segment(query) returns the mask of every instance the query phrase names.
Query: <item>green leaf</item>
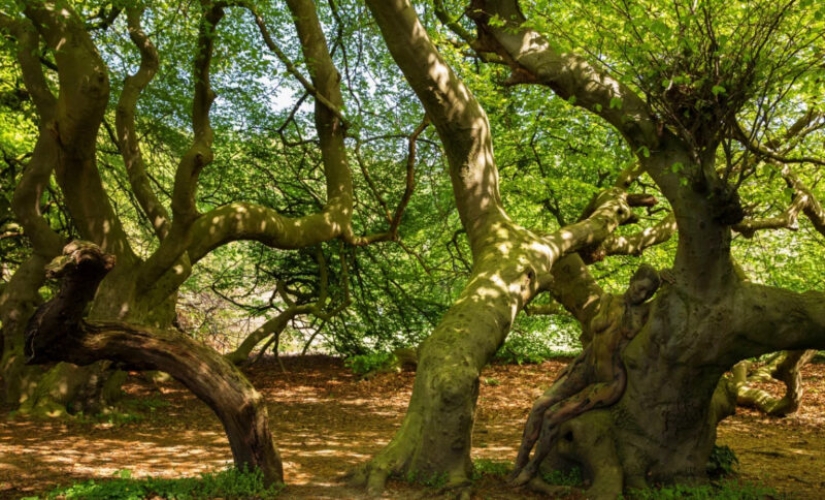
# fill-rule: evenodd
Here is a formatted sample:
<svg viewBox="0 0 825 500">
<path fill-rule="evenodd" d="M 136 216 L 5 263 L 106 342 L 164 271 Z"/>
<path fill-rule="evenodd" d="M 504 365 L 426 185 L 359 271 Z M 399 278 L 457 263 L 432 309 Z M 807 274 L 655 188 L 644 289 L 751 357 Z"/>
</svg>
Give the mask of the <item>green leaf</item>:
<svg viewBox="0 0 825 500">
<path fill-rule="evenodd" d="M 494 16 L 491 16 L 488 22 L 489 26 L 496 28 L 497 27 L 501 27 L 505 26 L 505 22 L 501 17 L 497 15 L 492 15 Z"/>
<path fill-rule="evenodd" d="M 623 105 L 623 101 L 621 98 L 617 97 L 612 97 L 610 100 L 610 109 L 621 109 Z"/>
<path fill-rule="evenodd" d="M 720 94 L 725 94 L 726 92 L 726 88 L 720 85 L 714 85 L 711 90 L 714 95 L 716 96 Z"/>
</svg>

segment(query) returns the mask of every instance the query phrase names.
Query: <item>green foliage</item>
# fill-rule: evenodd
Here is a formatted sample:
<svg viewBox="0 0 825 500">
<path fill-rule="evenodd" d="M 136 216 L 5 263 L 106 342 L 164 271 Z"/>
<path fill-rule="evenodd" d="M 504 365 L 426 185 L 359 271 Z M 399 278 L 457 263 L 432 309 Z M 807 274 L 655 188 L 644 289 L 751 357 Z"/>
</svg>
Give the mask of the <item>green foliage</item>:
<svg viewBox="0 0 825 500">
<path fill-rule="evenodd" d="M 345 360 L 345 365 L 353 371 L 357 375 L 363 375 L 382 370 L 390 369 L 396 361 L 395 355 L 391 352 L 376 351 L 371 353 L 360 355 L 351 356 Z"/>
<path fill-rule="evenodd" d="M 547 360 L 569 357 L 577 352 L 570 349 L 571 345 L 567 343 L 569 349 L 562 349 L 557 338 L 555 343 L 549 343 L 546 335 L 536 332 L 528 332 L 518 333 L 514 332 L 497 352 L 494 358 L 504 363 L 521 365 L 526 363 L 533 364 L 541 363 Z"/>
<path fill-rule="evenodd" d="M 729 476 L 734 473 L 739 463 L 738 459 L 732 449 L 726 445 L 722 446 L 714 445 L 706 468 L 709 476 L 713 479 L 723 478 Z"/>
<path fill-rule="evenodd" d="M 512 462 L 499 460 L 485 459 L 478 459 L 473 461 L 473 471 L 472 476 L 473 480 L 477 480 L 484 476 L 490 476 L 500 478 L 506 477 L 512 471 Z"/>
<path fill-rule="evenodd" d="M 241 471 L 231 468 L 215 474 L 202 474 L 199 478 L 165 479 L 147 478 L 138 480 L 132 478 L 130 470 L 122 470 L 117 472 L 114 479 L 99 482 L 92 480 L 56 489 L 43 498 L 50 499 L 118 500 L 137 500 L 159 498 L 174 500 L 189 500 L 222 498 L 229 499 L 262 499 L 275 498 L 281 491 L 279 486 L 263 487 L 261 471 Z M 40 497 L 30 497 L 26 500 L 38 500 Z"/>
<path fill-rule="evenodd" d="M 726 481 L 719 484 L 700 485 L 696 486 L 677 485 L 656 489 L 634 490 L 624 497 L 629 500 L 672 500 L 683 499 L 706 500 L 762 500 L 767 498 L 774 499 L 787 498 L 771 488 L 752 483 L 732 481 Z"/>
<path fill-rule="evenodd" d="M 561 470 L 554 470 L 547 472 L 542 472 L 541 475 L 542 479 L 547 483 L 552 485 L 567 486 L 579 486 L 582 484 L 583 480 L 582 470 L 578 467 L 573 467 L 567 471 Z"/>
</svg>

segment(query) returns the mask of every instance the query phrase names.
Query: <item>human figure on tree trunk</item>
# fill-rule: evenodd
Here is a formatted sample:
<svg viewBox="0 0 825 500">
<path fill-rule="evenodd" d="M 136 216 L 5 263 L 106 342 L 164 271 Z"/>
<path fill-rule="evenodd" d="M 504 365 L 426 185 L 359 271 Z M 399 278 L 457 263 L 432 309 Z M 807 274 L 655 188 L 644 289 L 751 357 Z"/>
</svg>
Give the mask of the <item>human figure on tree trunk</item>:
<svg viewBox="0 0 825 500">
<path fill-rule="evenodd" d="M 515 485 L 524 485 L 536 476 L 539 466 L 550 451 L 557 437 L 560 424 L 589 410 L 609 406 L 617 402 L 624 392 L 626 385 L 626 372 L 621 356 L 624 347 L 641 329 L 647 321 L 651 304 L 646 302 L 657 291 L 662 279 L 657 271 L 651 266 L 644 264 L 634 274 L 624 295 L 606 295 L 598 313 L 591 321 L 592 340 L 578 357 L 566 367 L 552 385 L 534 404 L 526 423 L 514 470 L 511 476 Z M 537 449 L 530 460 L 530 453 L 535 444 Z"/>
</svg>

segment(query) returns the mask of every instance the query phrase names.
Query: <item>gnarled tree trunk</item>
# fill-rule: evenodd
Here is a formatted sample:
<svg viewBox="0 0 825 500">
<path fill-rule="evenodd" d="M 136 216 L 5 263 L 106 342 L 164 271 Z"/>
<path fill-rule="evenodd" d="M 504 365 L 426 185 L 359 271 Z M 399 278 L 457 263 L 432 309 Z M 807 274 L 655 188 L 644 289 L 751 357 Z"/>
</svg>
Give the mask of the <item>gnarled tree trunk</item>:
<svg viewBox="0 0 825 500">
<path fill-rule="evenodd" d="M 618 189 L 608 190 L 597 199 L 591 217 L 549 235 L 539 235 L 515 224 L 504 211 L 498 190 L 498 179 L 487 117 L 474 97 L 443 60 L 430 41 L 413 8 L 407 0 L 369 0 L 368 5 L 381 30 L 391 53 L 424 106 L 442 141 L 450 166 L 450 175 L 460 218 L 468 236 L 473 256 L 473 267 L 469 282 L 431 335 L 419 348 L 419 361 L 412 399 L 402 426 L 390 444 L 357 474 L 357 480 L 366 484 L 371 492 L 380 492 L 389 474 L 426 480 L 443 477 L 448 487 L 461 487 L 469 484 L 472 464 L 470 459 L 471 437 L 480 371 L 503 343 L 518 312 L 538 293 L 549 286 L 553 263 L 567 253 L 583 246 L 599 242 L 632 215 L 625 192 Z"/>
<path fill-rule="evenodd" d="M 163 370 L 181 382 L 214 411 L 224 425 L 236 466 L 260 469 L 267 484 L 283 483 L 282 463 L 269 430 L 267 412 L 261 396 L 235 367 L 214 351 L 179 333 L 140 327 L 121 322 L 85 321 L 83 315 L 86 305 L 92 300 L 100 282 L 114 265 L 114 258 L 101 252 L 97 246 L 83 242 L 73 242 L 64 249 L 65 256 L 54 261 L 49 270 L 50 277 L 61 278 L 61 287 L 56 297 L 39 307 L 27 327 L 25 352 L 30 365 L 62 361 L 84 366 L 104 359 L 137 370 Z"/>
</svg>

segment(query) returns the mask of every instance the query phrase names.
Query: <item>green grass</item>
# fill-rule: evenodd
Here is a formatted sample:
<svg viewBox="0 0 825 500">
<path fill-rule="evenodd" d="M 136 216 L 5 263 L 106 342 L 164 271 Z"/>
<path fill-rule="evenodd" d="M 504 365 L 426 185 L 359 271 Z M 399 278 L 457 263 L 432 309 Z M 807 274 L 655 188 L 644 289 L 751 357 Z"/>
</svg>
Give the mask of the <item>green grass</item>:
<svg viewBox="0 0 825 500">
<path fill-rule="evenodd" d="M 477 480 L 484 476 L 488 476 L 504 478 L 512 471 L 512 461 L 506 461 L 486 459 L 478 459 L 473 461 L 473 480 Z"/>
<path fill-rule="evenodd" d="M 787 497 L 778 493 L 773 489 L 762 485 L 732 480 L 727 480 L 716 484 L 690 486 L 684 485 L 677 485 L 656 489 L 634 490 L 623 497 L 628 500 L 674 500 L 681 499 L 704 500 L 761 500 L 770 499 L 779 500 Z"/>
<path fill-rule="evenodd" d="M 541 475 L 543 480 L 548 484 L 562 486 L 581 486 L 583 481 L 583 477 L 581 469 L 577 467 L 573 467 L 569 471 L 555 470 L 548 472 L 542 472 Z"/>
<path fill-rule="evenodd" d="M 266 499 L 275 498 L 281 490 L 279 486 L 264 487 L 261 471 L 241 471 L 231 468 L 215 474 L 204 474 L 195 478 L 167 479 L 146 478 L 142 479 L 133 479 L 129 470 L 118 471 L 113 479 L 100 481 L 92 480 L 57 488 L 44 497 L 29 497 L 22 500 L 71 499 L 96 500 L 141 500 L 149 498 L 160 498 L 172 500 L 193 500 L 222 498 L 226 500 L 235 499 Z"/>
</svg>

